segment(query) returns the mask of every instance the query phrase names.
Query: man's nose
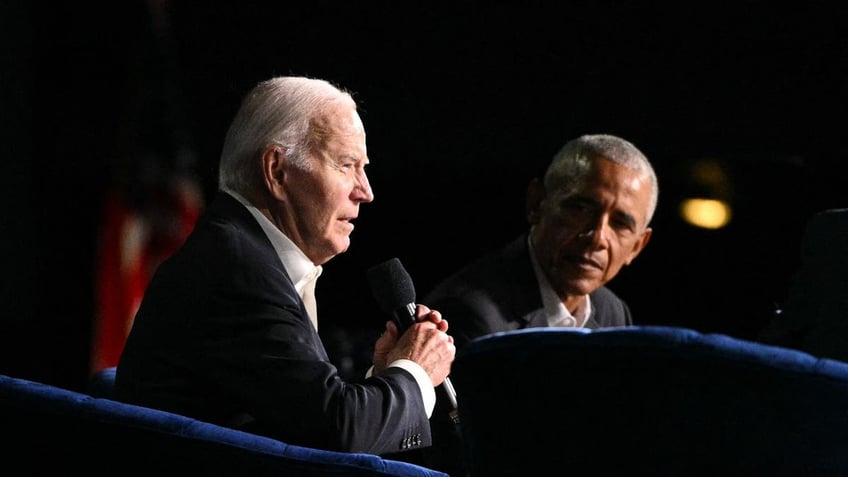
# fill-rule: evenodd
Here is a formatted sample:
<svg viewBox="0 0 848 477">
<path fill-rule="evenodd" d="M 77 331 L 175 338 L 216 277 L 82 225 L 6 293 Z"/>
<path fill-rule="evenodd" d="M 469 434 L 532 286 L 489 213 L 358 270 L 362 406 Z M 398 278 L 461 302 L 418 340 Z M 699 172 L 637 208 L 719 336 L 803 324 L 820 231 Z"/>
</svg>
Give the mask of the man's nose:
<svg viewBox="0 0 848 477">
<path fill-rule="evenodd" d="M 364 202 L 370 202 L 374 200 L 374 195 L 370 185 L 370 183 L 364 171 L 358 175 L 357 179 L 357 183 L 355 189 L 356 197 L 359 201 Z"/>
<path fill-rule="evenodd" d="M 604 243 L 606 236 L 606 221 L 602 219 L 586 224 L 586 228 L 582 232 L 578 233 L 578 238 L 591 238 L 593 243 L 600 244 Z"/>
</svg>

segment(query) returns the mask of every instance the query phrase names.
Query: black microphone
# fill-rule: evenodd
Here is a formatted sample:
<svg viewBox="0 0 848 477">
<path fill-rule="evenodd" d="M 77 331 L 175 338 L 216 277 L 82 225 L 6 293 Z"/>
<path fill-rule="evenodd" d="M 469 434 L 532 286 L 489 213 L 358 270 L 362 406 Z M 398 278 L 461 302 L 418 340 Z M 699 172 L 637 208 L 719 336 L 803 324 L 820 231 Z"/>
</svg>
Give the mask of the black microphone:
<svg viewBox="0 0 848 477">
<path fill-rule="evenodd" d="M 370 268 L 367 272 L 369 284 L 374 297 L 380 307 L 385 313 L 389 314 L 398 327 L 401 334 L 416 322 L 415 312 L 416 308 L 416 293 L 411 278 L 398 258 L 393 258 Z"/>
<path fill-rule="evenodd" d="M 367 276 L 372 293 L 382 311 L 390 315 L 397 326 L 401 334 L 416 322 L 415 288 L 409 275 L 398 258 L 393 258 L 368 269 Z M 456 393 L 450 380 L 447 376 L 442 385 L 451 403 L 453 410 L 450 414 L 451 419 L 458 424 Z"/>
</svg>

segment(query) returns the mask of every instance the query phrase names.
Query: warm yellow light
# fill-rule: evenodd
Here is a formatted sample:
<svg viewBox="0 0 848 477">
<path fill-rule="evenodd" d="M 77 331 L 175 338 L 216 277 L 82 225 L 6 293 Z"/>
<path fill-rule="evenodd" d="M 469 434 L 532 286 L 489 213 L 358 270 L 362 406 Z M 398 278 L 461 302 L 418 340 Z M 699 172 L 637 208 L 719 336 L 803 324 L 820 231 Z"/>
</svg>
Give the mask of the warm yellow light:
<svg viewBox="0 0 848 477">
<path fill-rule="evenodd" d="M 680 206 L 680 213 L 683 219 L 690 224 L 698 227 L 710 229 L 717 229 L 723 227 L 728 224 L 731 218 L 731 212 L 729 204 L 720 200 L 704 199 L 685 199 Z"/>
</svg>

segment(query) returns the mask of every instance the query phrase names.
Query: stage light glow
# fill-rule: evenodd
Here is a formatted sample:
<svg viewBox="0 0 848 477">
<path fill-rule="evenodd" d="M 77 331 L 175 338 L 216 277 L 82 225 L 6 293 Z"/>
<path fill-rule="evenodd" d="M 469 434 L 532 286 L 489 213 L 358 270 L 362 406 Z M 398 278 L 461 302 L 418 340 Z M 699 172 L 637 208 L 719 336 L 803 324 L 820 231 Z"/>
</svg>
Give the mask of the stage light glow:
<svg viewBox="0 0 848 477">
<path fill-rule="evenodd" d="M 682 201 L 679 208 L 681 217 L 688 223 L 697 227 L 709 229 L 718 229 L 724 227 L 730 222 L 732 214 L 729 204 L 720 200 L 696 198 L 691 198 Z"/>
</svg>

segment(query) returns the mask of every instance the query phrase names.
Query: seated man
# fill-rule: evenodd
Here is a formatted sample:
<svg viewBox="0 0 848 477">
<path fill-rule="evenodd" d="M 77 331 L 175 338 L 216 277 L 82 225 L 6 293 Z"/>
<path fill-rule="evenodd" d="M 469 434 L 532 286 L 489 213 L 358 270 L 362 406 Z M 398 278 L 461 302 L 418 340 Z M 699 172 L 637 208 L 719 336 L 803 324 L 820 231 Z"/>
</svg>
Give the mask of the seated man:
<svg viewBox="0 0 848 477">
<path fill-rule="evenodd" d="M 652 164 L 631 142 L 611 135 L 585 135 L 568 142 L 554 157 L 542 180 L 535 179 L 529 183 L 526 206 L 529 230 L 494 253 L 480 259 L 442 281 L 423 300 L 440 310 L 451 323 L 451 333 L 458 348 L 477 337 L 492 333 L 532 327 L 562 326 L 592 328 L 633 325 L 629 306 L 604 285 L 638 256 L 650 239 L 652 231 L 649 225 L 657 205 L 658 183 Z M 449 417 L 450 408 L 441 404 L 448 401 L 440 394 L 432 419 L 434 438 L 439 444 L 427 451 L 436 462 L 430 466 L 451 469 L 462 466 L 458 432 Z M 458 398 L 461 402 L 461 386 L 457 384 Z"/>
<path fill-rule="evenodd" d="M 451 333 L 458 347 L 477 337 L 487 334 L 530 327 L 563 326 L 594 328 L 632 325 L 633 321 L 628 305 L 605 286 L 625 265 L 629 265 L 647 245 L 652 233 L 649 224 L 657 205 L 658 185 L 655 173 L 647 158 L 632 143 L 611 135 L 585 135 L 568 142 L 554 157 L 542 180 L 535 179 L 529 184 L 526 204 L 529 230 L 496 252 L 473 263 L 437 284 L 424 299 L 451 320 Z"/>
<path fill-rule="evenodd" d="M 439 312 L 417 304 L 416 321 L 402 335 L 391 321 L 375 344 L 371 376 L 345 381 L 330 361 L 318 332 L 318 315 L 313 292 L 324 263 L 347 250 L 360 206 L 375 198 L 364 169 L 368 163 L 364 128 L 352 97 L 324 80 L 297 77 L 279 77 L 260 83 L 246 96 L 228 131 L 221 156 L 219 192 L 179 251 L 159 266 L 143 298 L 117 368 L 114 398 L 276 438 L 291 444 L 339 451 L 384 454 L 431 446 L 430 416 L 435 404 L 435 388 L 447 378 L 456 349 Z"/>
</svg>

